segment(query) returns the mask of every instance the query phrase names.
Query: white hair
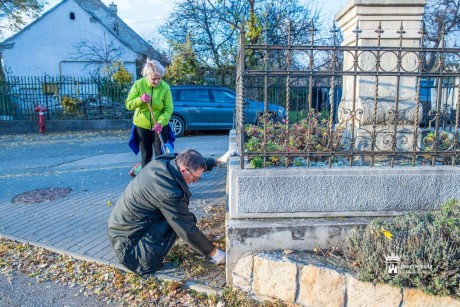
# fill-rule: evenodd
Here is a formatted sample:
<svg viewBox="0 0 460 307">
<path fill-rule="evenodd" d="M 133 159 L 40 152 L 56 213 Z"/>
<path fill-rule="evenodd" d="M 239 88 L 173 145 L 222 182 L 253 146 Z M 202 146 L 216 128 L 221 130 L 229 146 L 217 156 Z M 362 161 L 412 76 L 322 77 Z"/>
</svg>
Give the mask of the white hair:
<svg viewBox="0 0 460 307">
<path fill-rule="evenodd" d="M 155 60 L 147 59 L 144 65 L 142 72 L 142 76 L 145 77 L 153 73 L 158 75 L 162 78 L 164 76 L 165 72 L 165 67 L 163 67 L 159 61 Z"/>
</svg>

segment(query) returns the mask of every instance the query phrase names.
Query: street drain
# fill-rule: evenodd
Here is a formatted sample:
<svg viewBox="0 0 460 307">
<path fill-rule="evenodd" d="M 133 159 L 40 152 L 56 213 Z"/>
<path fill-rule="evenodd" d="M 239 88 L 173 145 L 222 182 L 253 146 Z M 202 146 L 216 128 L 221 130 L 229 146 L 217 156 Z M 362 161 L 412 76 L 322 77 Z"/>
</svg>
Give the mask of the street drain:
<svg viewBox="0 0 460 307">
<path fill-rule="evenodd" d="M 30 204 L 41 203 L 47 201 L 51 201 L 63 198 L 69 194 L 72 188 L 46 188 L 44 189 L 39 189 L 27 192 L 22 193 L 15 196 L 12 200 L 13 203 L 21 203 Z"/>
</svg>

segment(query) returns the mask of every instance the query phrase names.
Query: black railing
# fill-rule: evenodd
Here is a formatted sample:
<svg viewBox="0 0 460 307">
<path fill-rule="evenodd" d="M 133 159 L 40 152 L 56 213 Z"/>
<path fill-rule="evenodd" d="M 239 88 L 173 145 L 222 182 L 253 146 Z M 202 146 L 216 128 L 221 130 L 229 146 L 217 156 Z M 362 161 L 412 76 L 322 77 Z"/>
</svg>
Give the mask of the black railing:
<svg viewBox="0 0 460 307">
<path fill-rule="evenodd" d="M 37 115 L 34 109 L 40 105 L 49 109 L 46 113 L 47 119 L 119 119 L 128 118 L 132 115 L 125 108 L 125 100 L 132 83 L 122 84 L 106 78 L 64 77 L 37 76 L 35 77 L 9 77 L 5 80 L 0 82 L 0 120 L 35 120 Z"/>
<path fill-rule="evenodd" d="M 241 38 L 237 74 L 237 130 L 241 155 L 241 168 L 248 160 L 253 167 L 304 165 L 302 166 L 347 166 L 366 165 L 372 166 L 421 165 L 458 165 L 460 157 L 458 133 L 459 123 L 460 90 L 459 48 L 423 48 L 423 31 L 420 47 L 404 47 L 401 27 L 400 44 L 394 47 L 381 46 L 376 36 L 376 46 L 362 46 L 357 43 L 353 46 L 283 45 L 245 45 Z M 265 114 L 258 126 L 249 126 L 245 120 L 245 98 L 263 101 Z M 286 108 L 286 118 L 277 118 L 270 110 L 272 103 Z M 429 55 L 438 58 L 438 64 L 428 70 L 424 64 L 424 58 Z M 304 59 L 305 67 L 291 67 L 289 60 L 293 57 Z M 356 28 L 356 39 L 358 42 L 360 30 Z M 327 65 L 317 65 L 326 58 Z M 339 59 L 344 59 L 345 65 L 340 63 Z M 453 58 L 458 61 L 449 62 Z"/>
</svg>

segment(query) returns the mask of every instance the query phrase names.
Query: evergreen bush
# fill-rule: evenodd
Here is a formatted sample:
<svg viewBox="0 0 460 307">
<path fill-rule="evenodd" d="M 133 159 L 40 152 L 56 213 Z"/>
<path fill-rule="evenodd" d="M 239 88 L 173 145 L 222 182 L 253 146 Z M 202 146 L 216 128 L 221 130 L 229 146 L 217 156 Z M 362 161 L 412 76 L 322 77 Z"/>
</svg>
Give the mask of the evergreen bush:
<svg viewBox="0 0 460 307">
<path fill-rule="evenodd" d="M 391 220 L 377 219 L 364 228 L 356 229 L 352 234 L 345 250 L 345 256 L 353 265 L 353 270 L 357 273 L 357 278 L 364 281 L 386 283 L 399 287 L 416 288 L 434 295 L 448 295 L 458 298 L 460 297 L 460 200 L 451 200 L 441 206 L 440 211 L 408 213 Z M 397 274 L 390 275 L 386 268 L 386 256 L 395 255 L 400 257 L 399 270 Z"/>
</svg>

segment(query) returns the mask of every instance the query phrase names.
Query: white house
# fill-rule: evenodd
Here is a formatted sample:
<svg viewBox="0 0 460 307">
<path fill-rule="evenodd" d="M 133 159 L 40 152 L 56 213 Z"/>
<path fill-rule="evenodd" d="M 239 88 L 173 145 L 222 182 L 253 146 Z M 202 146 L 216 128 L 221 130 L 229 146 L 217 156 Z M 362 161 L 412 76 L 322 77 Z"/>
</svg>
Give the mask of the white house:
<svg viewBox="0 0 460 307">
<path fill-rule="evenodd" d="M 151 46 L 117 16 L 117 6 L 112 3 L 108 7 L 98 0 L 63 0 L 21 31 L 7 39 L 1 45 L 4 70 L 8 76 L 87 76 L 98 75 L 105 62 L 122 61 L 129 72 L 136 78 L 136 64 L 141 66 L 146 57 L 157 59 L 165 64 L 162 55 Z"/>
</svg>

